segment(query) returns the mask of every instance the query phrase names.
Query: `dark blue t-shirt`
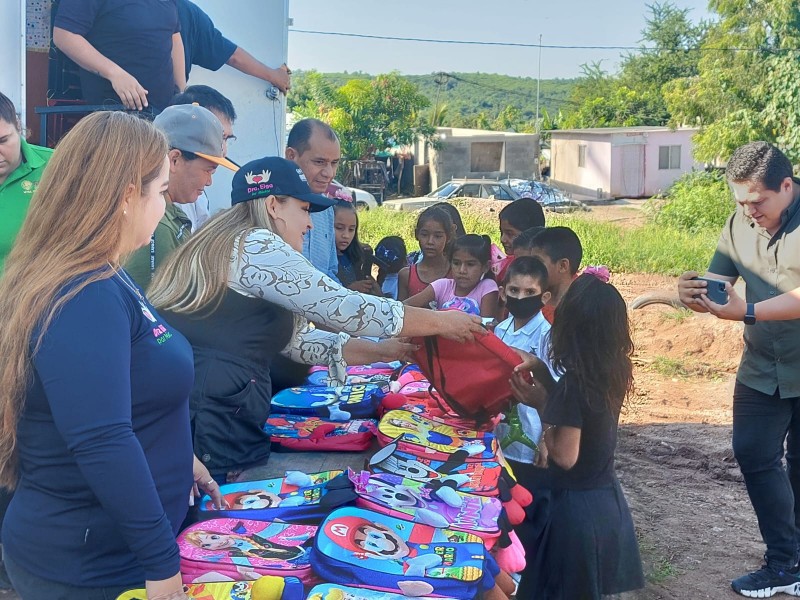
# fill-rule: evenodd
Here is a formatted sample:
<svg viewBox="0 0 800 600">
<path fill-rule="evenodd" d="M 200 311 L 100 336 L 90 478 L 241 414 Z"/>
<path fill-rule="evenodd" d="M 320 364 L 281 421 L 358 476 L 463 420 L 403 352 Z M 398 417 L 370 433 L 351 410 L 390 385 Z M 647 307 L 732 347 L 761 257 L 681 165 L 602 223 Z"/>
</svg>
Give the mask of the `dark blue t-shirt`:
<svg viewBox="0 0 800 600">
<path fill-rule="evenodd" d="M 188 80 L 192 65 L 197 65 L 210 70 L 215 71 L 225 65 L 237 48 L 236 44 L 224 37 L 220 31 L 216 29 L 212 21 L 205 12 L 189 0 L 177 0 L 178 12 L 182 39 L 184 47 L 186 75 Z"/>
<path fill-rule="evenodd" d="M 45 579 L 82 586 L 134 585 L 171 576 L 179 571 L 179 555 L 175 537 L 186 513 L 193 476 L 188 400 L 194 377 L 192 350 L 185 338 L 166 324 L 149 304 L 144 303 L 116 276 L 89 284 L 67 303 L 51 324 L 33 361 L 32 379 L 18 427 L 20 480 L 2 527 L 3 550 L 28 571 Z"/>
<path fill-rule="evenodd" d="M 148 92 L 148 104 L 157 111 L 165 108 L 177 90 L 175 85 L 171 53 L 173 34 L 179 31 L 179 27 L 176 0 L 61 0 L 54 22 L 54 26 L 85 37 L 90 44 L 104 56 L 115 63 L 135 78 Z M 81 84 L 83 98 L 90 104 L 101 104 L 120 101 L 109 81 L 81 68 Z"/>
</svg>

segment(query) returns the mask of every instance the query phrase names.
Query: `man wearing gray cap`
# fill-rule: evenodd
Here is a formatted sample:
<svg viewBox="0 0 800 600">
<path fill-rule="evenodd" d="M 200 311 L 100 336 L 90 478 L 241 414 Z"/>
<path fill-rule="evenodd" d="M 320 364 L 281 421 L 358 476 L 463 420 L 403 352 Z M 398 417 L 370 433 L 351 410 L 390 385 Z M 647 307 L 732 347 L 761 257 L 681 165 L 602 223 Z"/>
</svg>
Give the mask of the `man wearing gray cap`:
<svg viewBox="0 0 800 600">
<path fill-rule="evenodd" d="M 219 165 L 235 171 L 239 168 L 224 156 L 224 136 L 222 124 L 214 114 L 196 104 L 169 106 L 156 117 L 154 124 L 166 134 L 170 148 L 168 154 L 170 173 L 165 212 L 151 239 L 151 244 L 132 254 L 124 268 L 141 287 L 146 288 L 155 269 L 173 250 L 186 240 L 192 229 L 191 221 L 178 206 L 195 203 L 205 188 L 211 185 L 213 175 Z"/>
</svg>

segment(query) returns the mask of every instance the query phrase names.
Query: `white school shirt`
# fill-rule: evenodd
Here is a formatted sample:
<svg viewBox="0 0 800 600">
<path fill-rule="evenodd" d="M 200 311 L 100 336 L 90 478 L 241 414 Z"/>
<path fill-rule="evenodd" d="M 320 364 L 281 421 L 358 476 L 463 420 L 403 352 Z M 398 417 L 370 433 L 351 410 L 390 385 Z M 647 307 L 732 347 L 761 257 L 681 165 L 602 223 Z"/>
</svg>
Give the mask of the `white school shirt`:
<svg viewBox="0 0 800 600">
<path fill-rule="evenodd" d="M 560 378 L 554 371 L 550 362 L 549 356 L 550 343 L 549 334 L 551 326 L 540 310 L 526 325 L 514 331 L 514 317 L 510 316 L 495 327 L 494 333 L 506 344 L 533 354 L 545 363 L 556 382 Z M 533 408 L 519 403 L 517 407 L 523 430 L 535 443 L 539 443 L 542 432 L 542 424 L 537 410 Z M 502 451 L 506 458 L 522 463 L 533 464 L 535 457 L 534 451 L 523 443 L 515 442 Z M 498 423 L 495 432 L 498 440 L 502 440 L 508 433 L 510 427 L 504 423 Z"/>
</svg>

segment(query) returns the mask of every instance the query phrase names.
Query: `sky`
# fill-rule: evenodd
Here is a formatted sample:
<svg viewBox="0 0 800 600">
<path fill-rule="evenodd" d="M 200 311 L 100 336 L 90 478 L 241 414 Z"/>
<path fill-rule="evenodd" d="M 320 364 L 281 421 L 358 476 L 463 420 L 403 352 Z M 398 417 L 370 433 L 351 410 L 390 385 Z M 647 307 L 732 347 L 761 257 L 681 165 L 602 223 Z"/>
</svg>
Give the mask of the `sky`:
<svg viewBox="0 0 800 600">
<path fill-rule="evenodd" d="M 438 71 L 495 73 L 536 78 L 539 74 L 539 48 L 476 46 L 349 38 L 299 33 L 292 29 L 354 33 L 385 36 L 538 44 L 541 33 L 543 45 L 582 46 L 639 46 L 648 11 L 647 6 L 655 1 L 617 0 L 558 0 L 547 2 L 540 0 L 382 0 L 290 0 L 289 13 L 293 21 L 289 34 L 288 63 L 291 68 L 325 72 L 344 71 L 377 74 L 397 70 L 404 74 L 425 74 Z M 621 52 L 616 50 L 558 49 L 544 47 L 541 52 L 541 79 L 579 77 L 581 64 L 599 61 L 607 72 L 615 73 L 619 66 Z M 672 0 L 677 7 L 690 9 L 689 17 L 695 22 L 708 17 L 707 0 Z"/>
</svg>

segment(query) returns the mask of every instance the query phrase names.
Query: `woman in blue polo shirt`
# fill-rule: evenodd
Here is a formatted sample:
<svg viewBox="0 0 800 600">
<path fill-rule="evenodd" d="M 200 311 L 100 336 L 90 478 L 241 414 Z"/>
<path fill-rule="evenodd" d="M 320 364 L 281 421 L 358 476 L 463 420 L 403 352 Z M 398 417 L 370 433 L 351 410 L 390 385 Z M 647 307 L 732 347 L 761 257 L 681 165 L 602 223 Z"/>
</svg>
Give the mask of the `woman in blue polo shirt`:
<svg viewBox="0 0 800 600">
<path fill-rule="evenodd" d="M 23 222 L 32 196 L 38 184 L 45 166 L 53 151 L 51 149 L 28 144 L 22 135 L 20 125 L 15 107 L 9 98 L 0 92 L 0 275 L 2 274 L 4 261 Z"/>
<path fill-rule="evenodd" d="M 166 139 L 152 124 L 126 113 L 103 111 L 86 117 L 62 139 L 43 176 L 0 281 L 0 448 L 0 486 L 16 489 L 1 530 L 5 562 L 13 586 L 25 600 L 60 598 L 87 600 L 113 598 L 122 591 L 145 584 L 149 598 L 183 599 L 176 535 L 186 513 L 193 480 L 210 493 L 216 489 L 206 469 L 193 461 L 187 401 L 193 380 L 193 359 L 188 341 L 163 320 L 119 264 L 120 257 L 147 243 L 163 213 L 169 172 Z"/>
</svg>

